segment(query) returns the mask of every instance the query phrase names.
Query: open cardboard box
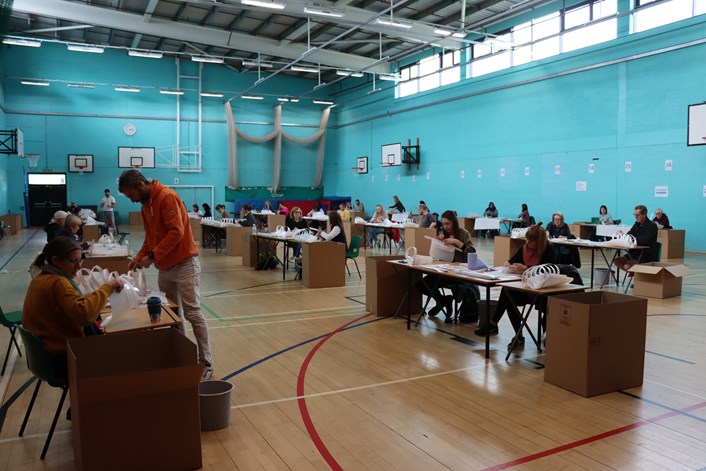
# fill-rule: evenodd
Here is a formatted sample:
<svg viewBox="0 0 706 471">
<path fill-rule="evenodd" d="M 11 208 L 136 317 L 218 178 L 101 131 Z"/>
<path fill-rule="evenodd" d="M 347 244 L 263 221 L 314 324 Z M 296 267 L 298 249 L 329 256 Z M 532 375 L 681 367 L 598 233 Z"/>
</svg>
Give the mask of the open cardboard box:
<svg viewBox="0 0 706 471">
<path fill-rule="evenodd" d="M 99 336 L 68 339 L 68 359 L 73 441 L 77 470 L 190 470 L 202 467 L 198 386 L 203 367 L 197 363 L 196 346 L 177 330 L 172 328 Z"/>
<path fill-rule="evenodd" d="M 587 292 L 553 296 L 549 297 L 547 316 L 547 339 L 544 376 L 545 381 L 586 397 L 639 386 L 643 383 L 647 308 L 647 299 L 606 291 Z"/>
<path fill-rule="evenodd" d="M 634 295 L 657 298 L 667 298 L 680 295 L 682 288 L 682 277 L 693 273 L 684 265 L 680 264 L 673 264 L 658 262 L 638 264 L 631 267 L 628 271 L 634 273 Z"/>
</svg>

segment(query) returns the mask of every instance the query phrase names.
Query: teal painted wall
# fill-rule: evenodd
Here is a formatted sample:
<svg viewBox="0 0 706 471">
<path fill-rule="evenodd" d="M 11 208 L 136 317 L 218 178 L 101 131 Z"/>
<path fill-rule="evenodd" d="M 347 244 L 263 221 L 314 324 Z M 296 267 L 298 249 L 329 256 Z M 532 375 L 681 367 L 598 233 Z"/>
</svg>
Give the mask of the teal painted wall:
<svg viewBox="0 0 706 471">
<path fill-rule="evenodd" d="M 69 154 L 94 154 L 94 174 L 68 174 L 68 199 L 81 205 L 98 204 L 105 186 L 117 194 L 116 180 L 122 170 L 117 167 L 118 146 L 165 148 L 176 144 L 176 97 L 159 94 L 157 88 L 145 89 L 140 93 L 115 92 L 112 85 L 127 85 L 143 87 L 176 87 L 176 61 L 168 58 L 157 60 L 130 57 L 123 51 L 107 51 L 101 55 L 68 52 L 63 45 L 45 43 L 40 49 L 4 46 L 2 66 L 7 126 L 20 126 L 24 130 L 26 152 L 42 154 L 37 171 L 47 168 L 57 172 L 67 172 Z M 203 98 L 203 171 L 199 173 L 181 173 L 172 168 L 145 169 L 145 174 L 171 185 L 177 177 L 180 185 L 214 185 L 216 203 L 224 201 L 224 191 L 227 184 L 227 132 L 223 98 Z M 241 186 L 270 186 L 272 182 L 272 144 L 251 144 L 241 138 L 238 143 Z M 284 143 L 281 186 L 311 186 L 317 153 L 316 146 Z M 274 118 L 273 99 L 263 102 L 235 99 L 232 104 L 235 119 L 248 135 L 261 136 L 271 132 Z M 226 92 L 226 99 L 251 85 L 258 77 L 252 74 L 241 74 L 221 66 L 206 64 L 203 70 L 203 90 Z M 323 107 L 309 103 L 283 105 L 283 123 L 286 132 L 296 137 L 306 137 L 317 131 Z M 181 142 L 183 146 L 197 145 L 197 82 L 185 78 L 180 86 L 188 90 L 182 98 Z M 6 178 L 10 181 L 7 206 L 15 212 L 21 208 L 27 162 L 15 158 L 9 160 Z M 294 95 L 311 89 L 315 83 L 309 80 L 274 77 L 256 90 L 262 93 L 285 92 Z M 179 190 L 187 203 L 210 201 L 210 193 Z M 20 85 L 19 77 L 66 81 L 52 83 L 48 88 Z M 199 66 L 191 61 L 181 61 L 181 75 L 196 76 Z M 119 211 L 135 211 L 139 208 L 121 196 L 118 201 Z M 98 84 L 95 89 L 67 88 L 67 82 L 90 82 Z M 125 136 L 122 126 L 131 122 L 138 128 L 135 136 Z"/>
<path fill-rule="evenodd" d="M 370 212 L 377 202 L 389 206 L 395 194 L 411 209 L 424 199 L 434 212 L 456 209 L 460 216 L 482 212 L 490 200 L 495 202 L 502 216 L 516 216 L 525 202 L 538 221 L 548 222 L 555 210 L 563 211 L 568 222 L 590 220 L 605 203 L 614 217 L 633 224 L 632 209 L 637 204 L 663 208 L 677 228 L 687 229 L 687 249 L 706 251 L 706 221 L 693 215 L 706 211 L 706 146 L 690 147 L 686 145 L 687 105 L 706 100 L 703 78 L 706 74 L 706 44 L 702 44 L 640 58 L 635 55 L 706 38 L 706 19 L 702 16 L 587 49 L 503 71 L 395 101 L 392 88 L 365 99 L 358 89 L 339 94 L 335 100 L 351 104 L 338 110 L 337 160 L 326 165 L 325 184 L 363 201 Z M 381 145 L 420 137 L 422 161 L 421 167 L 380 167 Z M 358 176 L 352 168 L 357 156 L 369 156 L 370 173 Z M 668 186 L 668 198 L 655 197 L 655 186 Z M 576 191 L 577 181 L 586 183 L 586 191 Z M 672 171 L 665 171 L 665 160 L 673 161 Z M 625 172 L 625 162 L 632 162 L 632 172 Z M 589 164 L 595 164 L 594 174 L 588 171 Z M 611 60 L 616 63 L 594 68 Z"/>
</svg>

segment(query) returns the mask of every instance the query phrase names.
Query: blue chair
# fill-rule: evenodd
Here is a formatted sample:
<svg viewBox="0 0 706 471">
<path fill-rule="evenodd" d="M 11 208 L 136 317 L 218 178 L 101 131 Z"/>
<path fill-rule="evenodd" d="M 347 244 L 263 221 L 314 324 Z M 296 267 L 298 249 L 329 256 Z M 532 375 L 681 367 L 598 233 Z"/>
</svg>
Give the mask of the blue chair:
<svg viewBox="0 0 706 471">
<path fill-rule="evenodd" d="M 20 349 L 15 337 L 15 333 L 21 322 L 22 312 L 20 311 L 15 311 L 5 314 L 0 307 L 0 324 L 6 327 L 10 330 L 10 339 L 8 347 L 0 376 L 4 375 L 5 370 L 8 362 L 12 346 L 14 344 L 19 355 L 22 356 Z"/>
<path fill-rule="evenodd" d="M 39 390 L 43 380 L 53 387 L 59 387 L 63 391 L 53 419 L 52 424 L 41 455 L 41 460 L 44 460 L 68 391 L 68 377 L 64 377 L 56 374 L 51 358 L 45 348 L 40 339 L 33 333 L 21 326 L 18 326 L 25 348 L 28 367 L 38 380 L 27 411 L 20 430 L 19 436 L 22 437 Z"/>
</svg>

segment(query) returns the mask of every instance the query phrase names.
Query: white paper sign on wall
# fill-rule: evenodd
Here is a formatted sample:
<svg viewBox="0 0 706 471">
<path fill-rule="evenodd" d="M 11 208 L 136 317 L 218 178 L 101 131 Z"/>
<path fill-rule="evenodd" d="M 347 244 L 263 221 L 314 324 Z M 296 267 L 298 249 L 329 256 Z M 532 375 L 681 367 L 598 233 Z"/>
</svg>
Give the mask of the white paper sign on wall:
<svg viewBox="0 0 706 471">
<path fill-rule="evenodd" d="M 579 192 L 585 192 L 587 188 L 587 182 L 585 181 L 577 181 L 576 184 L 576 191 Z"/>
<path fill-rule="evenodd" d="M 665 171 L 672 171 L 673 165 L 673 161 L 671 160 L 665 160 Z"/>
<path fill-rule="evenodd" d="M 504 177 L 505 175 L 505 168 L 501 168 L 500 171 L 500 177 Z"/>
<path fill-rule="evenodd" d="M 430 180 L 430 172 L 427 172 L 426 175 L 426 179 L 429 180 Z"/>
<path fill-rule="evenodd" d="M 657 186 L 655 187 L 654 196 L 657 197 L 662 198 L 666 198 L 670 195 L 669 194 L 668 186 Z"/>
<path fill-rule="evenodd" d="M 706 197 L 706 185 L 704 185 L 703 190 L 703 196 Z"/>
<path fill-rule="evenodd" d="M 373 174 L 371 177 L 371 182 L 374 183 L 375 181 L 375 177 Z"/>
<path fill-rule="evenodd" d="M 591 163 L 592 164 L 588 164 L 588 173 L 591 174 L 595 173 L 595 165 Z"/>
<path fill-rule="evenodd" d="M 530 174 L 530 167 L 525 167 L 524 170 L 524 174 L 525 176 L 529 176 Z"/>
<path fill-rule="evenodd" d="M 175 185 L 179 185 L 179 178 L 174 178 L 173 184 Z"/>
<path fill-rule="evenodd" d="M 555 165 L 554 170 L 555 175 L 559 175 L 561 173 L 561 169 L 560 165 Z"/>
<path fill-rule="evenodd" d="M 401 179 L 401 177 L 399 173 L 397 176 L 397 181 L 399 182 Z"/>
<path fill-rule="evenodd" d="M 389 181 L 389 176 L 387 174 L 384 176 L 385 182 L 387 182 Z"/>
<path fill-rule="evenodd" d="M 632 162 L 630 161 L 626 161 L 625 164 L 625 172 L 631 172 L 632 168 Z"/>
<path fill-rule="evenodd" d="M 465 178 L 465 172 L 466 171 L 462 170 L 460 172 L 460 178 L 463 179 Z"/>
<path fill-rule="evenodd" d="M 481 178 L 482 176 L 482 171 L 483 170 L 479 169 L 477 171 L 477 178 Z"/>
<path fill-rule="evenodd" d="M 412 182 L 416 182 L 416 175 L 412 175 Z"/>
</svg>

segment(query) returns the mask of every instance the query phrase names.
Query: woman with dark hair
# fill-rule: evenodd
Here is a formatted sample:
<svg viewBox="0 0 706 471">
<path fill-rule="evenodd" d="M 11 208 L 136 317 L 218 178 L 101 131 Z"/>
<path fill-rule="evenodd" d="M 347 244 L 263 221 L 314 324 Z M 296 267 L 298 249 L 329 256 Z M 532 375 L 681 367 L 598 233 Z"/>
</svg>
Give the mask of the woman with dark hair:
<svg viewBox="0 0 706 471">
<path fill-rule="evenodd" d="M 306 221 L 302 219 L 303 213 L 302 209 L 298 206 L 294 206 L 291 210 L 288 217 L 285 220 L 285 224 L 287 228 L 291 230 L 298 229 L 307 229 L 307 225 Z M 293 248 L 293 257 L 297 258 L 301 256 L 301 250 L 302 244 L 297 242 L 288 242 Z"/>
<path fill-rule="evenodd" d="M 479 295 L 478 288 L 474 285 L 462 282 L 456 282 L 449 279 L 432 275 L 424 276 L 424 282 L 418 285 L 418 289 L 424 294 L 430 295 L 434 299 L 436 304 L 427 314 L 432 317 L 437 315 L 443 307 L 446 314 L 446 322 L 451 322 L 453 300 L 463 301 L 461 308 L 461 316 L 471 323 L 477 315 L 477 306 L 476 301 Z M 441 222 L 442 233 L 436 237 L 445 244 L 460 249 L 454 251 L 454 262 L 467 262 L 467 254 L 476 252 L 470 233 L 459 225 L 458 219 L 454 211 L 448 210 L 442 213 Z M 453 296 L 444 296 L 440 289 L 449 288 L 453 291 Z M 433 292 L 429 292 L 434 286 L 438 288 Z"/>
<path fill-rule="evenodd" d="M 484 212 L 484 216 L 488 218 L 497 218 L 498 216 L 498 211 L 496 207 L 492 201 L 490 202 L 489 202 L 488 206 Z"/>
<path fill-rule="evenodd" d="M 528 207 L 526 203 L 523 203 L 521 207 L 522 211 L 521 212 L 518 216 L 518 218 L 521 218 L 521 227 L 529 227 L 532 225 L 531 222 L 531 217 L 528 211 Z"/>
<path fill-rule="evenodd" d="M 205 218 L 212 217 L 211 208 L 209 204 L 205 203 L 202 204 L 203 212 L 203 217 Z"/>
<path fill-rule="evenodd" d="M 608 213 L 607 208 L 605 205 L 601 205 L 599 209 L 599 216 L 598 223 L 601 224 L 609 224 L 607 225 L 613 224 L 613 220 L 610 214 Z"/>
<path fill-rule="evenodd" d="M 32 279 L 26 294 L 23 308 L 22 323 L 24 327 L 39 337 L 50 356 L 56 373 L 63 376 L 67 374 L 66 339 L 85 336 L 84 329 L 93 325 L 106 304 L 111 293 L 121 291 L 123 286 L 119 280 L 113 279 L 89 295 L 83 296 L 73 279 L 81 266 L 81 248 L 77 242 L 66 237 L 58 236 L 45 246 L 42 252 L 32 264 L 42 272 Z"/>
<path fill-rule="evenodd" d="M 323 231 L 320 226 L 317 232 L 317 238 L 324 240 L 342 243 L 347 247 L 347 242 L 340 214 L 336 211 L 330 211 L 328 215 L 329 218 L 330 232 Z"/>
<path fill-rule="evenodd" d="M 556 254 L 554 248 L 548 241 L 546 231 L 539 225 L 533 225 L 528 230 L 525 236 L 526 240 L 522 247 L 504 264 L 510 272 L 520 275 L 529 268 L 537 265 L 549 263 L 556 263 Z M 516 291 L 511 291 L 503 288 L 500 295 L 495 313 L 487 326 L 481 327 L 475 331 L 476 335 L 485 336 L 487 330 L 490 335 L 498 334 L 498 323 L 507 309 L 508 315 L 518 338 L 515 347 L 525 345 L 521 330 L 521 319 L 515 310 L 508 310 L 508 302 L 507 297 L 511 296 L 517 306 L 522 306 L 532 301 L 530 295 Z M 546 297 L 542 302 L 537 304 L 537 309 L 546 312 Z"/>
</svg>

